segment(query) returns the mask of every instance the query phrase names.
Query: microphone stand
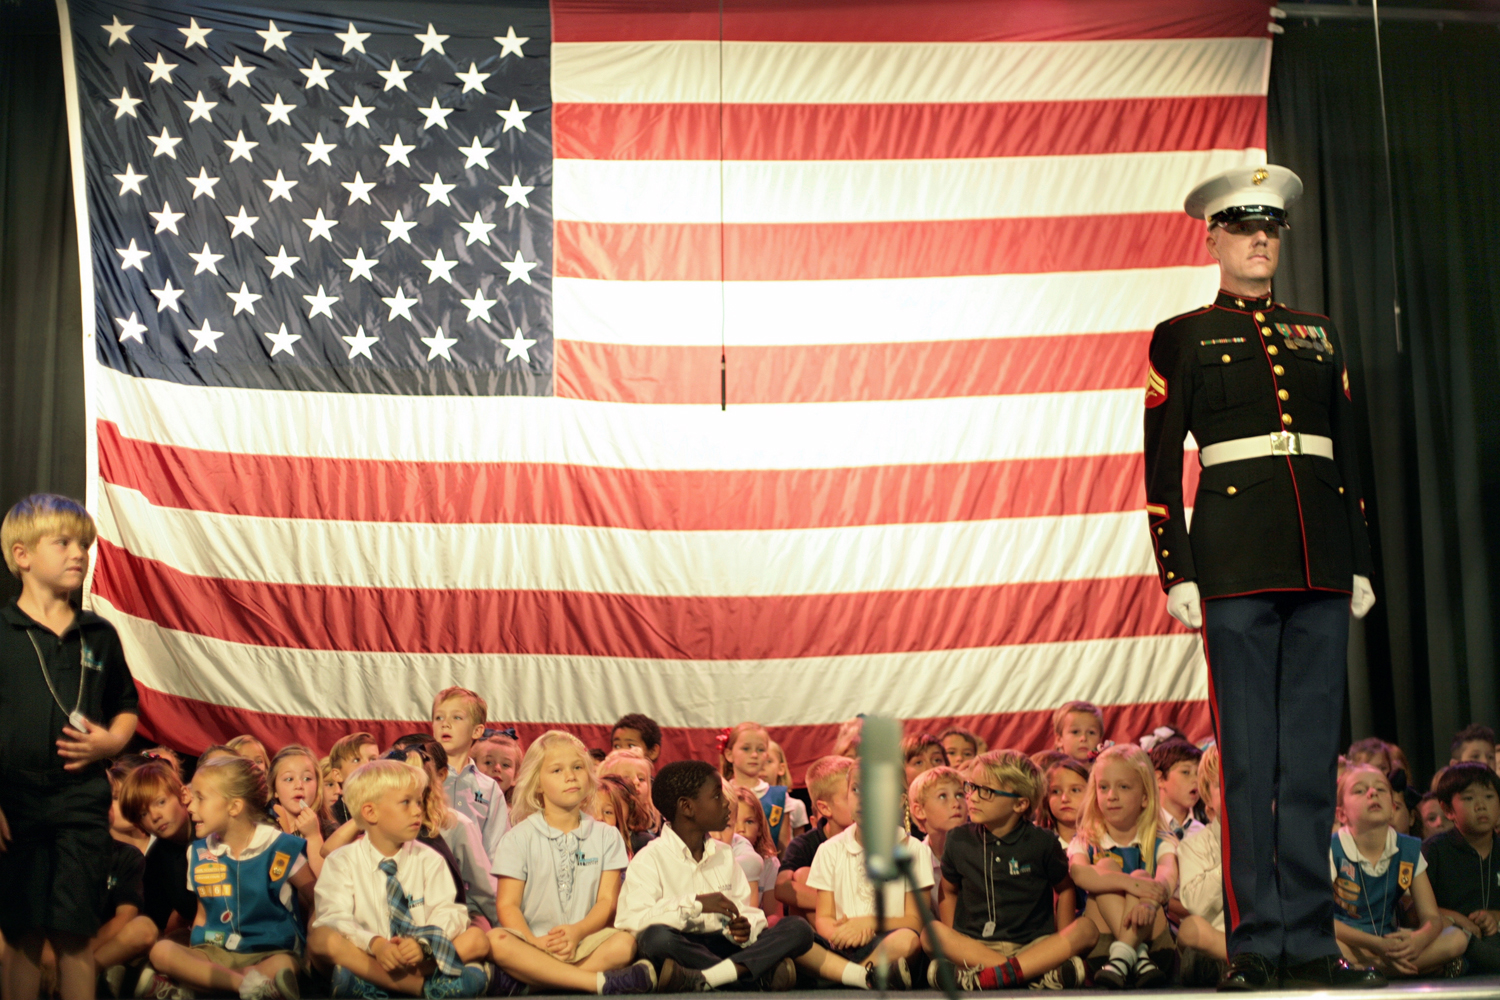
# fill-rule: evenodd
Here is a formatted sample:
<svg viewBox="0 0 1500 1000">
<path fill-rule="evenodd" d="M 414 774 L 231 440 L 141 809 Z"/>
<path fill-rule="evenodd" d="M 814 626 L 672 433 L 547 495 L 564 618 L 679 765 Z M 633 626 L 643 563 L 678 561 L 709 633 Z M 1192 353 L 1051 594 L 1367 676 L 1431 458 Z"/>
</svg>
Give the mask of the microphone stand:
<svg viewBox="0 0 1500 1000">
<path fill-rule="evenodd" d="M 924 931 L 931 945 L 932 961 L 937 964 L 937 984 L 947 1000 L 960 1000 L 953 964 L 945 956 L 934 926 L 935 921 L 926 897 L 927 890 L 919 888 L 915 879 L 910 852 L 902 845 L 897 845 L 891 854 L 897 876 L 893 879 L 903 882 L 914 896 Z M 884 880 L 876 880 L 875 900 L 876 934 L 881 932 L 885 919 Z M 880 959 L 875 966 L 875 987 L 883 994 L 889 987 L 889 962 Z"/>
</svg>

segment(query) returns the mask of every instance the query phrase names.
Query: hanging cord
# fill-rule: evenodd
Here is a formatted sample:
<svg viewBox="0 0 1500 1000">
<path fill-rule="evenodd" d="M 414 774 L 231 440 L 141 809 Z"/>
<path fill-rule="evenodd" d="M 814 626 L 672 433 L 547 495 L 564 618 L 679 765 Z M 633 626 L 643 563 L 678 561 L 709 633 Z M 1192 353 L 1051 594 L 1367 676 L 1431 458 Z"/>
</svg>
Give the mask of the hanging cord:
<svg viewBox="0 0 1500 1000">
<path fill-rule="evenodd" d="M 1392 272 L 1393 315 L 1396 347 L 1398 354 L 1405 352 L 1402 332 L 1402 313 L 1399 295 L 1400 284 L 1396 241 L 1397 233 L 1394 212 L 1393 178 L 1387 115 L 1380 27 L 1379 0 L 1372 0 L 1374 34 L 1377 62 L 1377 73 L 1382 129 L 1385 171 L 1387 183 L 1387 203 L 1388 219 L 1391 230 L 1390 243 L 1390 253 Z"/>
<path fill-rule="evenodd" d="M 718 137 L 719 201 L 720 215 L 719 238 L 721 307 L 721 412 L 727 411 L 727 360 L 726 339 L 727 315 L 725 257 L 725 204 L 724 185 L 725 181 L 724 118 L 724 2 L 719 0 L 718 6 L 719 22 L 718 97 Z"/>
</svg>

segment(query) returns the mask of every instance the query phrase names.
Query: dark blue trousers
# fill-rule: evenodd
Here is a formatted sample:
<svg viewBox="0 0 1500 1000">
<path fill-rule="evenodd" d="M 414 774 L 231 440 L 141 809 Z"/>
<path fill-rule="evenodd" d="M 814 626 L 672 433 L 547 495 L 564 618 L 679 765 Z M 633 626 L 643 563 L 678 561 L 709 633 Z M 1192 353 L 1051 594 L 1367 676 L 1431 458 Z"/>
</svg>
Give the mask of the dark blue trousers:
<svg viewBox="0 0 1500 1000">
<path fill-rule="evenodd" d="M 1214 723 L 1221 756 L 1224 884 L 1228 954 L 1252 952 L 1276 962 L 1294 963 L 1339 954 L 1333 930 L 1334 910 L 1328 858 L 1336 795 L 1336 774 L 1345 687 L 1349 613 L 1348 596 L 1311 590 L 1206 600 L 1203 609 Z"/>
</svg>

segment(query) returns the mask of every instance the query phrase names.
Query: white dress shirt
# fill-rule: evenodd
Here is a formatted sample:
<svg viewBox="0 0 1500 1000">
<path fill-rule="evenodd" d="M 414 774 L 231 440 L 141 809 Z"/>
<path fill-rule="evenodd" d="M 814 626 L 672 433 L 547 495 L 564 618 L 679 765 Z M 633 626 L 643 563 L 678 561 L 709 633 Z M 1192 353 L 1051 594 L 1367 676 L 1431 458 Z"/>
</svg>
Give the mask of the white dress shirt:
<svg viewBox="0 0 1500 1000">
<path fill-rule="evenodd" d="M 732 900 L 750 924 L 749 944 L 767 927 L 764 911 L 750 904 L 749 883 L 730 846 L 706 836 L 701 860 L 695 860 L 686 844 L 666 823 L 660 836 L 640 850 L 630 861 L 628 876 L 622 884 L 614 925 L 635 934 L 656 923 L 690 933 L 727 932 L 728 919 L 719 914 L 705 914 L 696 896 L 718 892 Z"/>
<path fill-rule="evenodd" d="M 375 848 L 368 837 L 362 837 L 328 855 L 315 888 L 317 914 L 313 927 L 330 927 L 367 952 L 374 938 L 390 938 L 391 909 L 387 900 L 387 875 L 378 867 L 386 858 Z M 451 941 L 468 927 L 468 909 L 455 901 L 456 891 L 447 863 L 435 850 L 411 840 L 400 847 L 394 856 L 397 866 L 396 877 L 406 894 L 413 924 L 437 926 Z"/>
<path fill-rule="evenodd" d="M 818 848 L 807 881 L 808 888 L 833 892 L 836 920 L 875 916 L 875 889 L 865 870 L 865 851 L 857 836 L 858 824 L 829 839 Z M 934 868 L 931 849 L 924 841 L 908 837 L 905 844 L 910 853 L 912 874 L 919 889 L 932 889 Z M 884 915 L 888 920 L 900 918 L 905 913 L 907 888 L 903 881 L 887 882 L 884 887 Z"/>
<path fill-rule="evenodd" d="M 1178 847 L 1179 883 L 1178 898 L 1189 912 L 1206 920 L 1218 931 L 1225 931 L 1222 861 L 1221 856 L 1221 825 L 1216 820 L 1185 837 Z"/>
</svg>

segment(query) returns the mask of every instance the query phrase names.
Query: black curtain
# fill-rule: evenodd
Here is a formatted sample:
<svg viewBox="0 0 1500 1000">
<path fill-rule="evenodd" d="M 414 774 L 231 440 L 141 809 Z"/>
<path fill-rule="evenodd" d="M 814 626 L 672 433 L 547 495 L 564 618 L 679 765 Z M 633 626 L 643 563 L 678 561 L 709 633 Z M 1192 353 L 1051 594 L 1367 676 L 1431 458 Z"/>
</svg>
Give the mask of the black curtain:
<svg viewBox="0 0 1500 1000">
<path fill-rule="evenodd" d="M 1381 33 L 1392 182 L 1388 188 L 1373 22 L 1300 18 L 1289 3 L 1285 34 L 1275 39 L 1268 108 L 1268 158 L 1296 169 L 1308 188 L 1285 241 L 1277 296 L 1299 308 L 1329 313 L 1344 335 L 1351 378 L 1368 420 L 1368 447 L 1362 456 L 1371 529 L 1379 566 L 1376 609 L 1358 632 L 1351 653 L 1351 721 L 1355 736 L 1379 735 L 1402 745 L 1422 779 L 1447 762 L 1451 735 L 1471 720 L 1496 725 L 1493 567 L 1500 565 L 1500 527 L 1493 513 L 1500 498 L 1500 397 L 1495 393 L 1500 315 L 1500 33 L 1494 25 L 1383 21 Z"/>
</svg>

